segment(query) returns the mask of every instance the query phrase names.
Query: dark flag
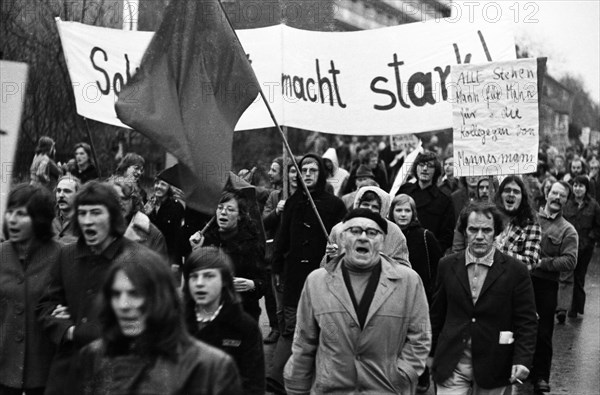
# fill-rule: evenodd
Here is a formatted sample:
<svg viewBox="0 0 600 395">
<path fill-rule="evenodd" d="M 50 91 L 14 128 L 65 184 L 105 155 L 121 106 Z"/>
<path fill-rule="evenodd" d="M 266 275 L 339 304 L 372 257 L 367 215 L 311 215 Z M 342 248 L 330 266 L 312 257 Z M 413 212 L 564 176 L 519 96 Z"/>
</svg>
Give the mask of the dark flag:
<svg viewBox="0 0 600 395">
<path fill-rule="evenodd" d="M 160 145 L 177 158 L 181 167 L 180 176 L 187 203 L 194 209 L 212 215 L 228 176 L 231 165 L 231 151 L 234 127 L 245 110 L 257 96 L 258 83 L 245 53 L 227 20 L 217 0 L 172 0 L 166 9 L 163 20 L 145 53 L 138 71 L 118 95 L 116 112 L 121 121 Z"/>
</svg>

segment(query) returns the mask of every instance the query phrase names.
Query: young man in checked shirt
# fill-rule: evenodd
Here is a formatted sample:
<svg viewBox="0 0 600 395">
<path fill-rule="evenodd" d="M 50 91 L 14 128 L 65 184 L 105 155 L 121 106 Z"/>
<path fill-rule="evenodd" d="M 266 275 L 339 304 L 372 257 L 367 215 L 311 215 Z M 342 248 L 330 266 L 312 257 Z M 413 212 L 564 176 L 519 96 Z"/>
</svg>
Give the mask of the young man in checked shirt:
<svg viewBox="0 0 600 395">
<path fill-rule="evenodd" d="M 495 199 L 496 206 L 507 216 L 509 220 L 505 227 L 504 231 L 496 237 L 496 247 L 502 252 L 524 263 L 530 271 L 539 263 L 540 257 L 542 233 L 541 228 L 537 221 L 535 213 L 532 209 L 529 200 L 529 195 L 523 181 L 519 176 L 512 175 L 506 177 L 499 186 Z"/>
</svg>

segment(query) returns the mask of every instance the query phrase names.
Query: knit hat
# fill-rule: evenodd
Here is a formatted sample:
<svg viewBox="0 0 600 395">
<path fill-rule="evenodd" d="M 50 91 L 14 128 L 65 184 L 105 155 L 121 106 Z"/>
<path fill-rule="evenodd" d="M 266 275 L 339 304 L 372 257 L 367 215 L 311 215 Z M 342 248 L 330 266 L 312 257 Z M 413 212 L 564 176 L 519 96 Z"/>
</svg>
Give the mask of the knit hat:
<svg viewBox="0 0 600 395">
<path fill-rule="evenodd" d="M 363 218 L 367 218 L 377 223 L 383 232 L 387 234 L 388 225 L 386 220 L 379 215 L 380 214 L 375 213 L 368 209 L 362 208 L 357 208 L 349 211 L 343 220 L 343 224 L 353 218 L 357 218 L 361 217 Z"/>
</svg>

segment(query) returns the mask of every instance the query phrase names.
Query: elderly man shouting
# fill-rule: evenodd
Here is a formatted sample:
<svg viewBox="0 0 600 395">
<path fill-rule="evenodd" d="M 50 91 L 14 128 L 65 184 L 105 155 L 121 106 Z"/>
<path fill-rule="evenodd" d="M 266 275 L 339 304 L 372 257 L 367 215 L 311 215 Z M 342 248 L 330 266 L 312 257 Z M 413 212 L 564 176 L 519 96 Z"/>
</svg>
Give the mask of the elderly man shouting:
<svg viewBox="0 0 600 395">
<path fill-rule="evenodd" d="M 342 240 L 345 253 L 310 274 L 305 282 L 298 308 L 297 325 L 292 349 L 293 353 L 285 368 L 285 384 L 288 394 L 323 393 L 350 393 L 354 392 L 407 394 L 416 392 L 417 378 L 423 372 L 431 340 L 428 306 L 423 286 L 419 277 L 412 269 L 392 262 L 380 254 L 387 231 L 387 222 L 371 210 L 359 208 L 349 212 L 344 221 Z"/>
</svg>

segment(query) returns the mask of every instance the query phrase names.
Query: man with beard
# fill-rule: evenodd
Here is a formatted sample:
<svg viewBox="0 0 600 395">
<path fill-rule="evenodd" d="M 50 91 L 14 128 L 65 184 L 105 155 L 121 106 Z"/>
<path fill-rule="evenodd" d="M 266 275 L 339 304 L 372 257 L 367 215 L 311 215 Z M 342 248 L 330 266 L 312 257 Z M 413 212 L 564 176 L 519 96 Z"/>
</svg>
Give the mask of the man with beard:
<svg viewBox="0 0 600 395">
<path fill-rule="evenodd" d="M 73 207 L 73 199 L 76 193 L 79 189 L 81 185 L 79 179 L 70 175 L 60 177 L 55 190 L 55 194 L 57 205 L 57 211 L 56 216 L 53 220 L 52 224 L 56 240 L 64 244 L 68 244 L 76 241 L 78 237 L 74 234 Z"/>
<path fill-rule="evenodd" d="M 318 268 L 326 249 L 327 239 L 322 230 L 316 215 L 311 206 L 303 188 L 299 186 L 295 193 L 286 201 L 282 215 L 280 227 L 276 238 L 273 265 L 273 272 L 276 278 L 276 286 L 283 282 L 283 330 L 278 340 L 273 359 L 273 367 L 267 378 L 267 387 L 270 392 L 284 393 L 283 380 L 283 368 L 291 353 L 292 340 L 296 324 L 296 314 L 301 293 L 306 277 L 314 270 Z M 327 176 L 321 158 L 315 154 L 306 154 L 299 163 L 302 180 L 308 189 L 327 232 L 345 216 L 346 208 L 341 200 L 325 190 Z"/>
<path fill-rule="evenodd" d="M 530 271 L 539 264 L 542 235 L 542 231 L 540 225 L 536 222 L 535 214 L 529 202 L 529 195 L 523 180 L 518 176 L 512 175 L 506 177 L 502 182 L 499 187 L 495 197 L 496 206 L 505 214 L 508 220 L 503 232 L 498 235 L 496 239 L 496 246 L 502 252 L 524 263 Z"/>
<path fill-rule="evenodd" d="M 557 305 L 558 285 L 559 276 L 561 272 L 574 270 L 577 261 L 578 249 L 578 236 L 575 229 L 562 215 L 562 210 L 570 195 L 571 189 L 567 182 L 559 181 L 553 184 L 546 197 L 546 204 L 540 211 L 538 216 L 542 231 L 541 252 L 541 258 L 538 264 L 534 266 L 531 273 L 534 289 L 537 312 L 539 316 L 536 348 L 531 375 L 534 385 L 534 391 L 537 393 L 550 391 L 549 381 L 552 356 L 552 339 L 554 324 L 554 316 Z"/>
<path fill-rule="evenodd" d="M 417 179 L 417 183 L 405 183 L 399 190 L 397 194 L 407 194 L 413 198 L 417 206 L 417 212 L 419 220 L 423 226 L 434 234 L 439 242 L 441 250 L 445 251 L 452 246 L 455 223 L 455 217 L 452 202 L 450 198 L 439 190 L 437 182 L 442 172 L 442 167 L 435 153 L 431 152 L 423 152 L 417 156 L 411 170 L 411 174 Z"/>
<path fill-rule="evenodd" d="M 75 233 L 78 237 L 78 241 L 64 247 L 56 264 L 51 270 L 49 284 L 37 307 L 37 313 L 47 335 L 57 346 L 57 352 L 52 362 L 45 394 L 67 394 L 65 389 L 69 379 L 69 371 L 79 349 L 100 336 L 100 326 L 98 316 L 100 307 L 98 297 L 105 275 L 114 259 L 122 254 L 135 254 L 145 247 L 123 237 L 126 227 L 121 211 L 121 204 L 112 186 L 96 181 L 89 181 L 74 198 L 73 209 L 76 216 Z"/>
<path fill-rule="evenodd" d="M 431 334 L 427 302 L 423 285 L 417 273 L 404 265 L 399 265 L 380 253 L 388 230 L 388 223 L 378 214 L 368 209 L 360 208 L 350 211 L 344 220 L 341 235 L 344 254 L 311 273 L 304 284 L 298 307 L 298 321 L 293 346 L 293 353 L 285 367 L 285 386 L 288 394 L 329 393 L 382 393 L 415 394 L 417 379 L 424 369 L 431 342 Z"/>
</svg>

